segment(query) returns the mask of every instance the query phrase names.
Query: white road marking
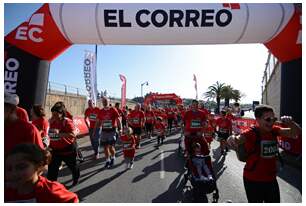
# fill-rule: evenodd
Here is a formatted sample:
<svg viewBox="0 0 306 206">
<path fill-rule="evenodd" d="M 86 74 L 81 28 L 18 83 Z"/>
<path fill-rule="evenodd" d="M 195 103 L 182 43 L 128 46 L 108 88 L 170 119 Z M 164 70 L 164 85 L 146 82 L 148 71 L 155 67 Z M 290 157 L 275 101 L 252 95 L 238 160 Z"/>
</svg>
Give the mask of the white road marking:
<svg viewBox="0 0 306 206">
<path fill-rule="evenodd" d="M 161 165 L 160 178 L 163 179 L 164 179 L 165 174 L 164 167 L 164 154 L 162 149 L 161 151 L 161 156 L 160 154 L 161 160 Z"/>
</svg>

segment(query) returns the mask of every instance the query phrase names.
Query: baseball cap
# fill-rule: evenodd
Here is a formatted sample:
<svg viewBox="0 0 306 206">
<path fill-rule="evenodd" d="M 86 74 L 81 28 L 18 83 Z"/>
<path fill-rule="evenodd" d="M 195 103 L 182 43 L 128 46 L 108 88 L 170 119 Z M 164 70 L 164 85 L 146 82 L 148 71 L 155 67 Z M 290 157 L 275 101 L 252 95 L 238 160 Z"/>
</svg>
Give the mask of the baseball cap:
<svg viewBox="0 0 306 206">
<path fill-rule="evenodd" d="M 5 92 L 4 95 L 4 103 L 11 104 L 17 106 L 19 103 L 19 99 L 18 95 L 9 93 L 7 92 Z"/>
</svg>

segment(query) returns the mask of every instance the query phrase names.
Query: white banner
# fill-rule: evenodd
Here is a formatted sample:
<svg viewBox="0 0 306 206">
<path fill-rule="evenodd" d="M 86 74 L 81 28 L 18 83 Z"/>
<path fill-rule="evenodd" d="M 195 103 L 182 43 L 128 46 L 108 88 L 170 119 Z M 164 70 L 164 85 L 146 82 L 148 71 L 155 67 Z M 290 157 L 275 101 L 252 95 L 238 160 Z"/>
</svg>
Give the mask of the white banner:
<svg viewBox="0 0 306 206">
<path fill-rule="evenodd" d="M 89 97 L 95 104 L 96 106 L 97 91 L 97 87 L 96 68 L 95 54 L 89 51 L 85 51 L 84 66 L 84 77 L 86 90 L 88 91 Z"/>
</svg>

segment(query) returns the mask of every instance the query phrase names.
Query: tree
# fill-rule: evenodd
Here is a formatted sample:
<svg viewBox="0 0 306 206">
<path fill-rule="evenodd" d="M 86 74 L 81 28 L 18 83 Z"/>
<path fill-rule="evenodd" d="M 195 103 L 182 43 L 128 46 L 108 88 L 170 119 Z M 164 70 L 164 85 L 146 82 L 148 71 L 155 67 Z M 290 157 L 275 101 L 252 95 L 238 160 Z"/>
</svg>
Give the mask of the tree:
<svg viewBox="0 0 306 206">
<path fill-rule="evenodd" d="M 234 89 L 233 92 L 233 99 L 235 102 L 239 102 L 241 99 L 241 98 L 245 96 L 245 95 L 238 90 L 236 89 Z"/>
<path fill-rule="evenodd" d="M 227 85 L 223 87 L 221 91 L 221 99 L 223 98 L 225 101 L 225 106 L 229 107 L 229 103 L 232 98 L 233 100 L 233 90 L 234 90 L 232 86 L 231 85 Z"/>
<path fill-rule="evenodd" d="M 205 97 L 210 99 L 211 98 L 216 99 L 217 105 L 216 109 L 216 113 L 219 114 L 220 108 L 221 95 L 222 89 L 223 88 L 225 84 L 224 83 L 220 83 L 217 81 L 216 83 L 208 87 L 208 91 L 205 93 L 204 94 Z"/>
</svg>

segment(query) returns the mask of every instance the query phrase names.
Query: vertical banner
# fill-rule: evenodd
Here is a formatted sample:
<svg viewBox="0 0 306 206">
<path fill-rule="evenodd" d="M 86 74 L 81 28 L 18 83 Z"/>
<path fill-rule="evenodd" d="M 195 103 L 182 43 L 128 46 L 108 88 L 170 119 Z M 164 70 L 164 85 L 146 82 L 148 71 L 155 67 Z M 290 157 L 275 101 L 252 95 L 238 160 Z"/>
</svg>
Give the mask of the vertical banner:
<svg viewBox="0 0 306 206">
<path fill-rule="evenodd" d="M 126 77 L 120 74 L 119 75 L 121 82 L 122 80 L 121 95 L 121 109 L 124 109 L 126 105 Z"/>
<path fill-rule="evenodd" d="M 198 96 L 197 83 L 197 79 L 194 73 L 193 75 L 193 79 L 195 83 L 195 87 L 194 85 L 196 92 L 196 98 L 198 101 Z"/>
<path fill-rule="evenodd" d="M 88 91 L 89 97 L 95 104 L 96 105 L 97 94 L 97 90 L 96 85 L 97 87 L 96 72 L 96 67 L 95 58 L 95 54 L 89 51 L 85 51 L 84 68 L 84 77 L 86 90 Z"/>
</svg>

